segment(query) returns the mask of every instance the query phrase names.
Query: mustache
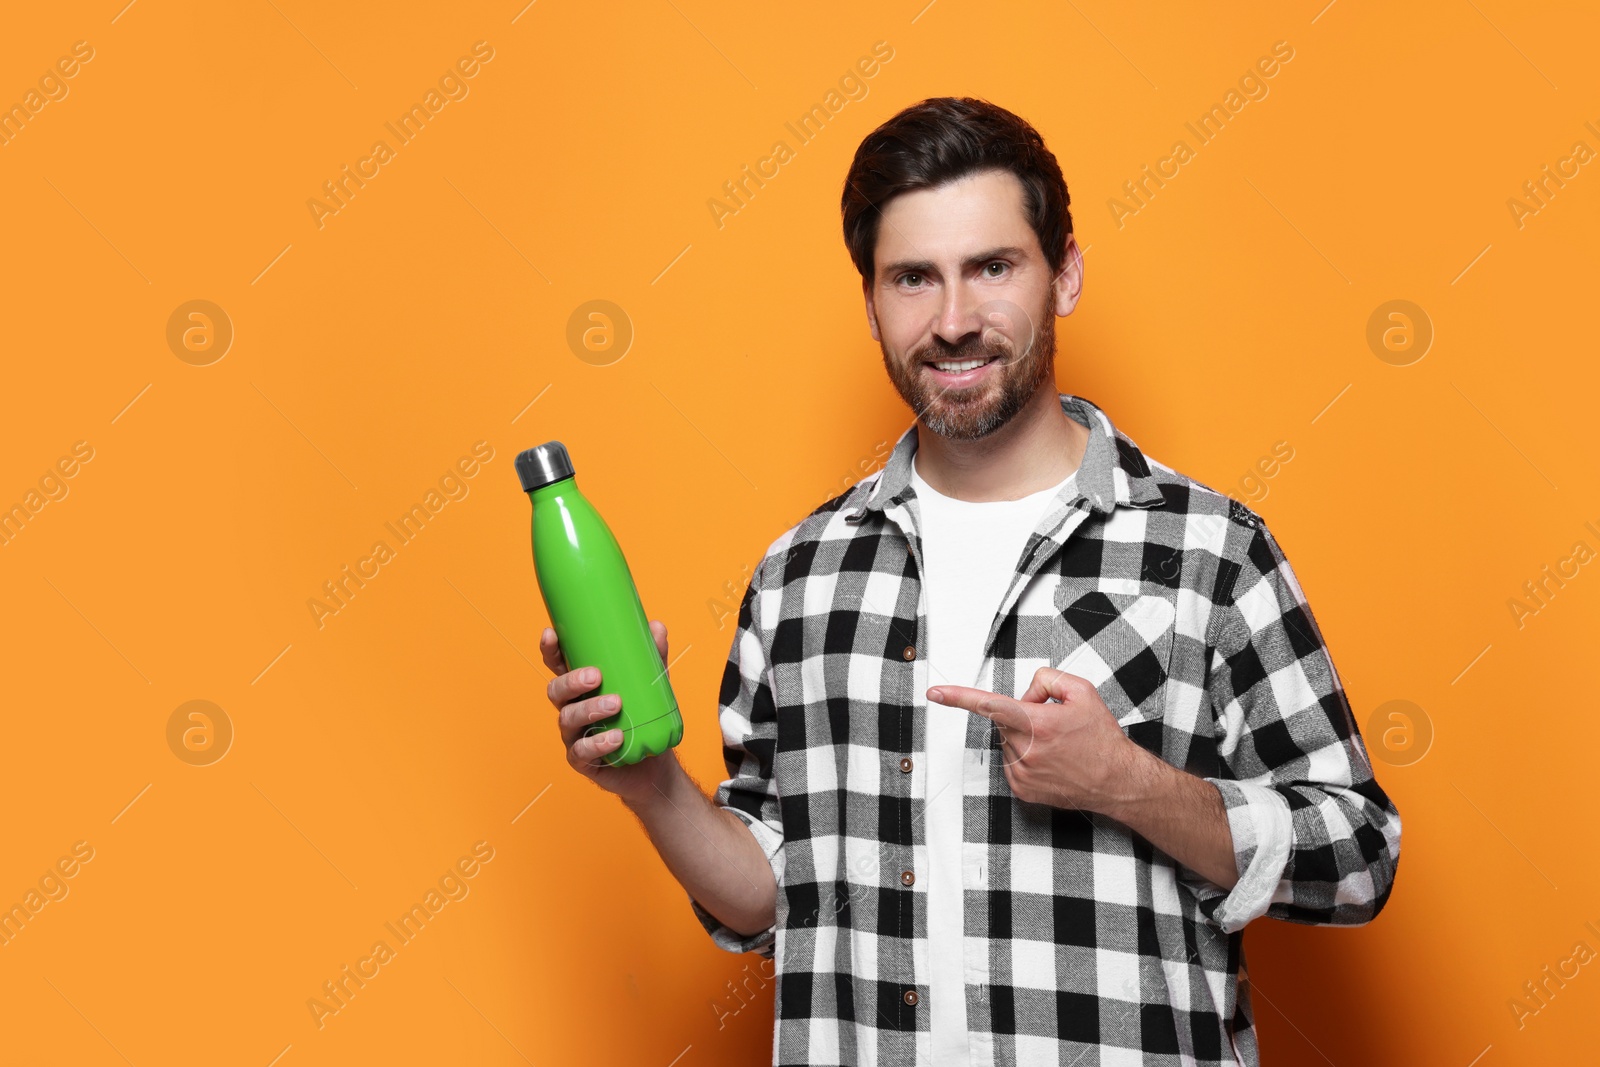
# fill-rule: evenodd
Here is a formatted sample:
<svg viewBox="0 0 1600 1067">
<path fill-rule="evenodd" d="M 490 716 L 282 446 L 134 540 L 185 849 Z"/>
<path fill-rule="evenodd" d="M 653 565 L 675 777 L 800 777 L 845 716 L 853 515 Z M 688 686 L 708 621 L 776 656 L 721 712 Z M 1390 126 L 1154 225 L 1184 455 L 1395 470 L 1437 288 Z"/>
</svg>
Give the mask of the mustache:
<svg viewBox="0 0 1600 1067">
<path fill-rule="evenodd" d="M 990 344 L 980 335 L 957 345 L 951 345 L 937 338 L 930 344 L 911 354 L 911 362 L 954 361 L 995 358 L 1008 359 L 1013 355 L 1010 343 L 1002 339 Z"/>
</svg>

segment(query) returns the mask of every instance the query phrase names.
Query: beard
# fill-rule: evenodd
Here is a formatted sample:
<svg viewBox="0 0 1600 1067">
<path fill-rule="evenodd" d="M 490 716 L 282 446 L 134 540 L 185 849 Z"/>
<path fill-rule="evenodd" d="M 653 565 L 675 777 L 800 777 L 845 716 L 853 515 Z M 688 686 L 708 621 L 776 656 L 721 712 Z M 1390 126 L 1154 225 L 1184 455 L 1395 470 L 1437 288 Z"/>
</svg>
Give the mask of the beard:
<svg viewBox="0 0 1600 1067">
<path fill-rule="evenodd" d="M 935 334 L 930 344 L 902 358 L 892 357 L 886 344 L 880 342 L 885 370 L 901 398 L 930 431 L 950 440 L 975 440 L 995 432 L 1022 410 L 1045 382 L 1053 381 L 1056 346 L 1053 290 L 1047 292 L 1043 306 L 1032 319 L 1022 309 L 1005 301 L 993 301 L 993 308 L 1010 320 L 1010 328 L 1004 331 L 988 326 L 953 347 Z M 937 384 L 923 366 L 928 360 L 949 361 L 976 360 L 996 358 L 983 380 L 968 387 L 946 388 Z"/>
</svg>

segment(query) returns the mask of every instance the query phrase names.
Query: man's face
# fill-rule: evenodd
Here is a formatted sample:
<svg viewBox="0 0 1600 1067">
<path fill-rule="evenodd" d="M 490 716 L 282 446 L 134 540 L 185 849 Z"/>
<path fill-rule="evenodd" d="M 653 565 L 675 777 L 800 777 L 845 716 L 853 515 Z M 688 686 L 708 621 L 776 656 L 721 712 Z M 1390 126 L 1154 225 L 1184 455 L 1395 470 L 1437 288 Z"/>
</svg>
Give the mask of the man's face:
<svg viewBox="0 0 1600 1067">
<path fill-rule="evenodd" d="M 876 278 L 865 286 L 869 324 L 882 349 L 885 368 L 898 393 L 929 430 L 949 439 L 968 440 L 984 437 L 1009 421 L 1046 382 L 1054 389 L 1055 316 L 1071 313 L 1081 285 L 1081 258 L 1070 236 L 1062 272 L 1055 279 L 1023 211 L 1023 186 L 1010 171 L 989 170 L 934 188 L 895 196 L 882 215 L 875 253 Z"/>
</svg>

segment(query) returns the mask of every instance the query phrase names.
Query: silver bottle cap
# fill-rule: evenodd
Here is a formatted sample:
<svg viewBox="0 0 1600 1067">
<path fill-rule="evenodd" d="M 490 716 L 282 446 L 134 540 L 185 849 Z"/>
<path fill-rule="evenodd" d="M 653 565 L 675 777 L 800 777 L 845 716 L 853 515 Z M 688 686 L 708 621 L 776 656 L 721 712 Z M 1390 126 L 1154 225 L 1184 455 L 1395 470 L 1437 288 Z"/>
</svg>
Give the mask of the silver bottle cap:
<svg viewBox="0 0 1600 1067">
<path fill-rule="evenodd" d="M 524 491 L 529 492 L 561 480 L 574 476 L 574 469 L 569 455 L 564 445 L 558 441 L 551 441 L 518 453 L 515 462 L 515 467 Z"/>
</svg>

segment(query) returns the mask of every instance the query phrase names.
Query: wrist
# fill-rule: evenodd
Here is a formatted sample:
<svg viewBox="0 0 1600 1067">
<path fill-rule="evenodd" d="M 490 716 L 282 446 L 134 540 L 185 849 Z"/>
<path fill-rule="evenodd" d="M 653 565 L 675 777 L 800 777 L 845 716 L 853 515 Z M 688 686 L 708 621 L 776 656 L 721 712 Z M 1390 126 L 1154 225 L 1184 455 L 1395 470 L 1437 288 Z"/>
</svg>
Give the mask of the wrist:
<svg viewBox="0 0 1600 1067">
<path fill-rule="evenodd" d="M 1100 808 L 1100 813 L 1131 827 L 1137 827 L 1153 803 L 1159 803 L 1163 795 L 1163 788 L 1169 781 L 1172 767 L 1130 739 L 1125 747 L 1119 770 L 1107 791 L 1107 798 Z"/>
<path fill-rule="evenodd" d="M 674 789 L 688 779 L 687 773 L 679 762 L 674 749 L 669 749 L 660 755 L 646 758 L 645 765 L 640 767 L 639 781 L 636 787 L 618 795 L 623 805 L 642 819 L 658 807 L 672 802 Z"/>
</svg>

